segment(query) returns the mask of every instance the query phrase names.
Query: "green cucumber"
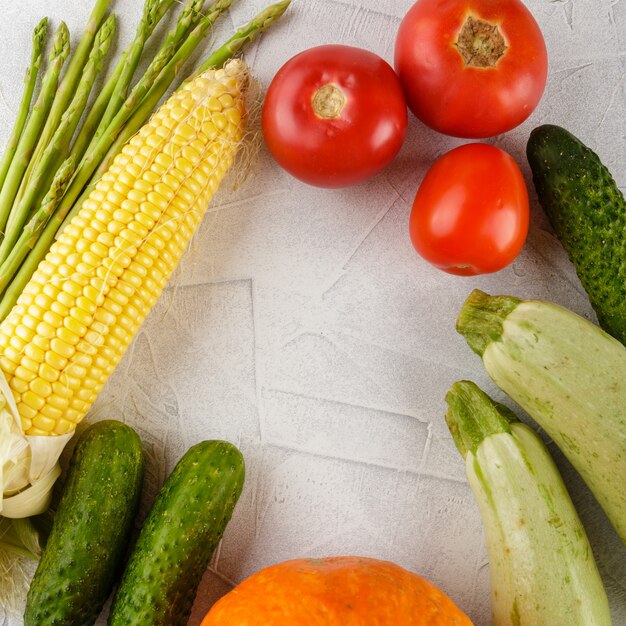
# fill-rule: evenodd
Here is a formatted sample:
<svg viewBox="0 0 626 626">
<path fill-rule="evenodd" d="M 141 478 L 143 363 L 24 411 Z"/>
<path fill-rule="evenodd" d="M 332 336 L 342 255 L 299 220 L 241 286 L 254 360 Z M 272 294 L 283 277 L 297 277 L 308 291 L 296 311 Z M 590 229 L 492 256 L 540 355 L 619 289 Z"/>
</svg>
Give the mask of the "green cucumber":
<svg viewBox="0 0 626 626">
<path fill-rule="evenodd" d="M 110 626 L 186 626 L 200 581 L 231 517 L 244 484 L 244 464 L 242 455 L 236 447 L 225 441 L 204 441 L 190 448 L 178 463 L 159 492 L 142 528 L 113 601 L 108 622 Z"/>
<path fill-rule="evenodd" d="M 623 485 L 626 474 L 626 347 L 599 327 L 565 308 L 549 302 L 534 300 L 522 300 L 507 296 L 490 296 L 476 289 L 464 303 L 457 320 L 457 329 L 466 339 L 473 350 L 481 356 L 486 370 L 494 382 L 532 417 L 546 432 L 565 455 L 584 480 L 602 507 L 621 539 L 626 544 L 626 490 Z"/>
<path fill-rule="evenodd" d="M 514 626 L 522 624 L 584 626 L 611 626 L 609 603 L 585 531 L 556 466 L 545 445 L 534 431 L 520 422 L 510 410 L 497 404 L 474 383 L 463 381 L 453 384 L 446 397 L 448 408 L 446 420 L 459 450 L 465 459 L 468 480 L 479 506 L 485 532 L 489 558 L 492 604 L 492 623 L 496 626 Z"/>
<path fill-rule="evenodd" d="M 595 153 L 565 129 L 552 125 L 543 125 L 533 130 L 527 143 L 527 155 L 539 201 L 558 237 L 574 265 L 582 285 L 586 291 L 600 323 L 604 329 L 626 345 L 626 248 L 624 236 L 626 232 L 626 202 L 614 179 Z"/>
<path fill-rule="evenodd" d="M 28 593 L 24 617 L 25 626 L 83 626 L 94 623 L 111 591 L 122 564 L 139 501 L 143 475 L 144 459 L 140 437 L 128 426 L 115 420 L 105 420 L 89 426 L 80 436 L 72 456 L 66 480 L 48 539 Z"/>
</svg>

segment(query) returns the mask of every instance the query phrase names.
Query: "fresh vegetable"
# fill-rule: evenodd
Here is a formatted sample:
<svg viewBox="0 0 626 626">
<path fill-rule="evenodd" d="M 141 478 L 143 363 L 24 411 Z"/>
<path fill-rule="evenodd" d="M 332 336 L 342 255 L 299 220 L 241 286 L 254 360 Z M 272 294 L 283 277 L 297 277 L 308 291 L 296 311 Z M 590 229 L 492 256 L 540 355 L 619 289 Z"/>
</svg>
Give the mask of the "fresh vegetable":
<svg viewBox="0 0 626 626">
<path fill-rule="evenodd" d="M 465 460 L 468 480 L 479 506 L 486 533 L 491 580 L 492 622 L 494 626 L 512 626 L 522 624 L 565 624 L 569 626 L 612 625 L 607 597 L 584 529 L 556 466 L 546 447 L 536 433 L 518 420 L 509 409 L 494 402 L 472 382 L 462 381 L 453 384 L 446 397 L 448 408 L 446 420 L 459 450 Z"/>
<path fill-rule="evenodd" d="M 14 154 L 23 131 L 27 120 L 38 77 L 45 45 L 45 39 L 47 32 L 48 22 L 48 18 L 43 18 L 35 28 L 32 37 L 32 52 L 30 64 L 26 72 L 25 81 L 25 88 L 19 105 L 18 112 L 5 152 L 0 161 L 0 190 L 3 185 Z"/>
<path fill-rule="evenodd" d="M 190 448 L 181 459 L 161 489 L 142 528 L 113 601 L 108 622 L 110 626 L 131 626 L 135 625 L 166 626 L 186 626 L 199 583 L 231 517 L 244 483 L 244 462 L 240 452 L 232 444 L 222 441 L 204 441 Z"/>
<path fill-rule="evenodd" d="M 48 509 L 52 496 L 51 489 L 62 471 L 57 461 L 71 435 L 63 435 L 50 440 L 45 443 L 39 438 L 31 438 L 23 434 L 20 416 L 11 389 L 0 369 L 0 477 L 2 484 L 2 494 L 0 494 L 0 512 L 3 518 L 18 519 L 40 514 Z"/>
<path fill-rule="evenodd" d="M 626 345 L 626 256 L 623 243 L 626 230 L 626 200 L 608 170 L 593 151 L 565 129 L 551 125 L 543 125 L 532 131 L 527 146 L 527 154 L 539 200 L 555 231 L 573 263 L 583 286 L 588 294 L 601 326 Z"/>
<path fill-rule="evenodd" d="M 623 478 L 626 474 L 626 401 L 623 390 L 626 373 L 626 348 L 597 326 L 563 307 L 545 301 L 523 300 L 508 296 L 490 296 L 475 289 L 463 305 L 457 321 L 457 328 L 474 351 L 481 356 L 486 370 L 496 384 L 525 410 L 550 436 L 583 478 L 611 521 L 622 541 L 626 543 L 626 495 Z"/>
<path fill-rule="evenodd" d="M 439 132 L 459 137 L 478 138 L 496 135 L 516 127 L 531 114 L 541 99 L 547 79 L 547 54 L 544 39 L 537 23 L 522 0 L 418 0 L 402 20 L 396 39 L 395 52 L 395 67 L 404 88 L 409 108 L 422 122 Z"/>
<path fill-rule="evenodd" d="M 13 490 L 25 489 L 35 468 L 44 476 L 55 469 L 56 457 L 86 412 L 132 340 L 141 323 L 156 300 L 206 210 L 211 197 L 234 158 L 244 131 L 244 93 L 247 74 L 242 61 L 233 61 L 220 70 L 208 70 L 177 91 L 119 153 L 68 226 L 62 232 L 24 290 L 12 312 L 0 325 L 0 366 L 12 389 L 22 433 L 15 432 L 17 445 L 2 458 L 22 468 L 21 483 L 12 482 Z"/>
<path fill-rule="evenodd" d="M 61 498 L 56 511 L 52 528 L 28 593 L 24 619 L 25 626 L 44 626 L 49 625 L 82 626 L 95 621 L 112 589 L 115 578 L 119 573 L 138 505 L 143 475 L 144 457 L 140 439 L 134 430 L 119 421 L 107 420 L 90 425 L 80 436 L 73 454 Z"/>
<path fill-rule="evenodd" d="M 395 156 L 403 143 L 407 124 L 406 105 L 400 84 L 392 68 L 381 58 L 367 50 L 341 45 L 326 45 L 305 50 L 283 65 L 270 84 L 265 98 L 262 115 L 262 127 L 267 147 L 278 163 L 292 175 L 308 184 L 324 187 L 343 187 L 360 182 L 382 170 Z"/>
<path fill-rule="evenodd" d="M 68 62 L 65 73 L 54 92 L 54 97 L 50 111 L 46 118 L 44 126 L 35 151 L 29 163 L 29 169 L 38 163 L 41 155 L 50 142 L 69 105 L 73 99 L 82 75 L 84 67 L 90 57 L 97 37 L 104 22 L 107 18 L 107 14 L 110 4 L 110 0 L 96 0 L 86 26 L 76 47 Z M 158 2 L 167 2 L 167 0 L 146 0 L 146 4 L 151 5 Z"/>
<path fill-rule="evenodd" d="M 409 229 L 412 242 L 419 254 L 436 267 L 452 274 L 471 275 L 494 272 L 502 269 L 514 260 L 525 243 L 529 222 L 529 209 L 528 196 L 523 176 L 512 157 L 500 149 L 490 145 L 475 143 L 460 146 L 446 153 L 431 166 L 418 189 L 411 212 Z"/>
<path fill-rule="evenodd" d="M 471 621 L 442 591 L 425 579 L 392 563 L 371 558 L 342 556 L 334 557 L 289 560 L 266 568 L 252 575 L 218 601 L 203 620 L 201 626 L 282 626 L 296 623 L 300 626 L 344 626 L 350 624 L 421 626 L 436 625 L 459 625 L 471 626 Z"/>
<path fill-rule="evenodd" d="M 55 34 L 48 60 L 48 66 L 42 78 L 41 88 L 30 115 L 15 147 L 10 144 L 3 157 L 3 164 L 7 169 L 0 192 L 0 226 L 3 231 L 9 218 L 11 209 L 19 190 L 22 179 L 28 167 L 32 153 L 36 147 L 39 136 L 54 100 L 60 74 L 64 63 L 69 53 L 69 32 L 65 23 L 61 22 Z"/>
</svg>

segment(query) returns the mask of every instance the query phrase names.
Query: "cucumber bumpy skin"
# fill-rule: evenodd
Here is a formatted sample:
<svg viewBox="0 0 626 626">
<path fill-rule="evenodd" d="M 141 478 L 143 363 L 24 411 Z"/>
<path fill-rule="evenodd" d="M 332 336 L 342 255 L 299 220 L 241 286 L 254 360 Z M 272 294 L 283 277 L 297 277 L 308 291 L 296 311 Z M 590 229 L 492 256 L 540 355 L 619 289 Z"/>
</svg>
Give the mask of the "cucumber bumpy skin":
<svg viewBox="0 0 626 626">
<path fill-rule="evenodd" d="M 137 512 L 143 476 L 144 458 L 140 437 L 129 426 L 114 420 L 104 420 L 88 427 L 80 436 L 70 462 L 67 478 L 48 539 L 28 593 L 24 619 L 25 626 L 83 626 L 94 623 L 112 589 L 116 577 L 120 572 L 134 519 Z"/>
<path fill-rule="evenodd" d="M 160 490 L 144 524 L 130 558 L 113 602 L 109 617 L 109 626 L 186 626 L 201 578 L 232 514 L 243 487 L 245 470 L 242 455 L 233 444 L 222 441 L 204 441 L 190 448 L 178 463 Z"/>
<path fill-rule="evenodd" d="M 580 280 L 597 315 L 600 325 L 626 346 L 626 219 L 626 202 L 614 179 L 595 153 L 565 129 L 552 125 L 543 125 L 533 130 L 527 143 L 527 155 L 539 201 L 558 237 L 575 267 Z"/>
</svg>

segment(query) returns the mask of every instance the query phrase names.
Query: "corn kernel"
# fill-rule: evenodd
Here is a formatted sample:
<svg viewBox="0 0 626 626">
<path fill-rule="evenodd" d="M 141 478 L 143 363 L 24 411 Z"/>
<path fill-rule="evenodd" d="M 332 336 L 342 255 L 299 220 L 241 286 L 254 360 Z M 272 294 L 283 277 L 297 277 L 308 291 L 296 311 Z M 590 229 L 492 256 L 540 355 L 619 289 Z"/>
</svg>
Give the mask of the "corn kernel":
<svg viewBox="0 0 626 626">
<path fill-rule="evenodd" d="M 60 315 L 56 313 L 51 308 L 44 313 L 43 320 L 46 323 L 51 327 L 52 332 L 54 332 L 54 328 L 62 324 L 64 319 Z"/>
<path fill-rule="evenodd" d="M 77 351 L 86 355 L 93 356 L 97 353 L 97 347 L 95 346 L 85 339 L 81 339 L 78 343 L 76 347 Z"/>
<path fill-rule="evenodd" d="M 97 308 L 96 304 L 94 302 L 82 295 L 76 298 L 76 306 L 80 309 L 84 311 L 91 316 L 94 314 Z"/>
<path fill-rule="evenodd" d="M 62 284 L 62 288 L 64 292 L 65 292 L 69 295 L 74 298 L 78 298 L 81 294 L 82 290 L 80 285 L 72 280 L 65 280 Z"/>
<path fill-rule="evenodd" d="M 80 339 L 81 335 L 73 332 L 69 329 L 64 326 L 56 329 L 56 335 L 59 339 L 68 344 L 74 346 L 77 344 Z M 73 319 L 69 317 L 65 319 Z"/>
<path fill-rule="evenodd" d="M 29 383 L 29 387 L 32 392 L 39 396 L 43 398 L 47 398 L 52 392 L 51 383 L 39 377 L 37 377 Z"/>
<path fill-rule="evenodd" d="M 62 304 L 57 300 L 52 302 L 50 310 L 57 314 L 63 318 L 69 314 L 69 310 L 68 307 Z"/>
<path fill-rule="evenodd" d="M 20 364 L 15 369 L 14 374 L 17 378 L 21 379 L 26 382 L 29 383 L 37 377 L 36 371 L 34 372 Z"/>
<path fill-rule="evenodd" d="M 53 393 L 48 399 L 46 405 L 47 406 L 43 408 L 52 407 L 60 410 L 64 412 L 67 408 L 69 404 L 69 400 L 68 399 Z"/>
<path fill-rule="evenodd" d="M 63 410 L 59 408 L 55 407 L 51 403 L 46 403 L 40 411 L 40 415 L 45 417 L 52 421 L 52 428 L 49 430 L 53 430 L 57 423 L 63 416 Z M 37 420 L 42 418 L 38 417 L 33 420 L 33 422 L 36 426 L 40 426 Z"/>
<path fill-rule="evenodd" d="M 28 420 L 30 423 L 37 414 L 37 411 L 26 405 L 20 401 L 17 404 L 18 411 L 22 420 Z"/>
<path fill-rule="evenodd" d="M 162 145 L 162 139 L 155 133 L 146 138 L 145 143 L 146 141 L 146 145 L 153 149 L 158 148 Z"/>
<path fill-rule="evenodd" d="M 40 396 L 29 389 L 21 393 L 21 401 L 25 404 L 31 408 L 36 411 L 40 411 L 45 404 L 45 398 Z"/>
<path fill-rule="evenodd" d="M 41 321 L 38 325 L 36 331 L 39 336 L 46 338 L 51 338 L 55 336 L 56 332 L 55 327 L 45 321 Z"/>
<path fill-rule="evenodd" d="M 49 382 L 54 383 L 59 377 L 59 369 L 53 367 L 47 363 L 43 362 L 39 366 L 37 372 L 40 378 Z"/>
<path fill-rule="evenodd" d="M 52 362 L 48 361 L 54 368 L 59 356 L 62 359 L 68 359 L 75 353 L 75 347 L 69 344 L 57 337 L 55 337 L 50 341 L 50 346 L 52 353 L 48 352 L 46 356 L 51 355 Z M 63 364 L 58 368 L 61 369 L 66 364 Z"/>
<path fill-rule="evenodd" d="M 31 359 L 36 362 L 41 363 L 44 361 L 44 352 L 41 348 L 36 346 L 33 342 L 26 344 L 24 351 L 25 356 Z"/>
<path fill-rule="evenodd" d="M 25 345 L 27 345 L 34 335 L 34 331 L 25 325 L 18 325 L 15 329 L 16 335 L 25 342 Z"/>
<path fill-rule="evenodd" d="M 36 347 L 40 348 L 45 354 L 49 350 L 50 346 L 50 338 L 43 337 L 39 335 L 35 335 L 31 343 Z M 5 355 L 11 358 L 9 351 L 5 351 Z"/>
<path fill-rule="evenodd" d="M 15 371 L 18 366 L 18 364 L 14 361 L 6 357 L 6 355 L 2 355 L 0 358 L 0 366 L 5 373 L 6 374 L 13 375 Z"/>
<path fill-rule="evenodd" d="M 75 297 L 65 291 L 60 291 L 57 297 L 57 299 L 63 306 L 68 307 L 72 307 L 75 303 Z"/>
<path fill-rule="evenodd" d="M 88 373 L 88 369 L 82 365 L 76 362 L 71 362 L 66 370 L 69 375 L 77 378 L 82 379 L 86 377 Z"/>
<path fill-rule="evenodd" d="M 54 434 L 59 435 L 63 435 L 75 429 L 76 425 L 80 418 L 80 414 L 78 412 L 72 411 L 71 414 L 69 408 L 65 413 L 65 419 L 62 419 L 57 422 L 54 430 Z M 72 421 L 71 417 L 75 417 Z"/>
<path fill-rule="evenodd" d="M 40 362 L 32 359 L 27 356 L 24 353 L 21 359 L 20 365 L 32 372 L 37 372 L 40 364 Z"/>
</svg>

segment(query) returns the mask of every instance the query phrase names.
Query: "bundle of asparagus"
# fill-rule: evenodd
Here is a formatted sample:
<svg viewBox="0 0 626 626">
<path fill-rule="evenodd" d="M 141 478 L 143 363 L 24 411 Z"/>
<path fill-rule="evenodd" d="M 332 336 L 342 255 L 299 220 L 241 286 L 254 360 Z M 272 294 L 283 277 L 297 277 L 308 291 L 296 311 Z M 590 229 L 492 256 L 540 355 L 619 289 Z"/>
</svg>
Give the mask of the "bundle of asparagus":
<svg viewBox="0 0 626 626">
<path fill-rule="evenodd" d="M 116 25 L 114 13 L 107 17 L 110 0 L 97 0 L 75 52 L 70 55 L 68 30 L 63 21 L 56 30 L 38 95 L 31 107 L 43 54 L 47 23 L 46 17 L 34 29 L 32 60 L 26 74 L 24 93 L 9 141 L 0 165 L 0 284 L 0 321 L 6 317 L 60 229 L 69 221 L 116 154 L 147 120 L 186 62 L 206 36 L 217 19 L 230 7 L 232 0 L 217 0 L 205 8 L 205 0 L 187 0 L 143 75 L 134 79 L 147 41 L 160 21 L 177 2 L 173 0 L 146 0 L 136 33 L 95 98 L 90 99 L 91 91 L 109 48 Z M 268 7 L 240 29 L 202 63 L 195 73 L 221 66 L 267 28 L 284 13 L 291 0 L 284 0 Z M 64 75 L 61 70 L 69 58 Z"/>
</svg>

